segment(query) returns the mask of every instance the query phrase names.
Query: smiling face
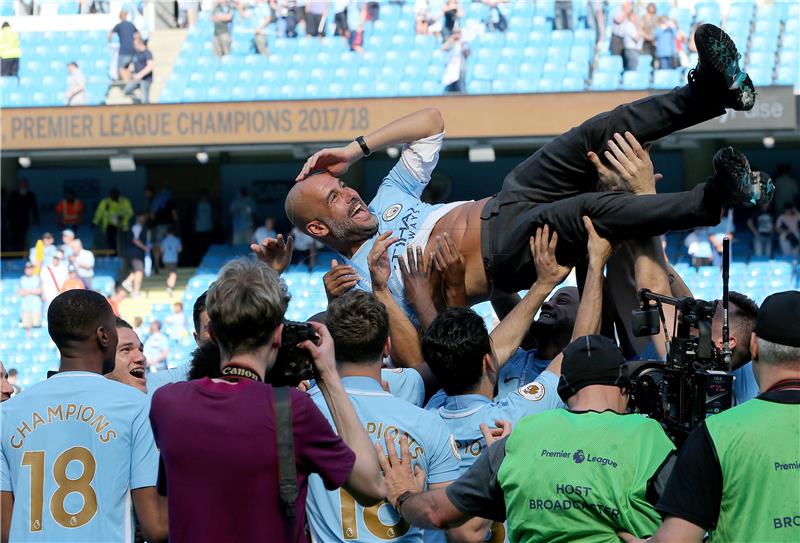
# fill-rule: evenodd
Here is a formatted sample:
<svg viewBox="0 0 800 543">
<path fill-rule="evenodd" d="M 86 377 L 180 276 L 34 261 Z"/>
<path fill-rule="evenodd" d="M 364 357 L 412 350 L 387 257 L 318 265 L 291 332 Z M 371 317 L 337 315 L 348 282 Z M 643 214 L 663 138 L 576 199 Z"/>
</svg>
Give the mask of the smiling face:
<svg viewBox="0 0 800 543">
<path fill-rule="evenodd" d="M 106 375 L 108 378 L 133 387 L 138 389 L 146 393 L 146 377 L 145 373 L 146 361 L 143 351 L 143 345 L 138 336 L 134 331 L 128 328 L 118 328 L 117 330 L 119 339 L 116 354 L 114 370 Z"/>
<path fill-rule="evenodd" d="M 579 296 L 577 288 L 573 287 L 562 287 L 555 292 L 546 302 L 542 304 L 539 317 L 535 322 L 536 327 L 544 327 L 555 332 L 571 332 L 575 323 L 579 301 Z"/>
<path fill-rule="evenodd" d="M 378 226 L 377 220 L 369 211 L 367 205 L 356 191 L 345 184 L 342 180 L 325 173 L 314 175 L 303 181 L 295 184 L 287 197 L 286 204 L 287 214 L 295 225 L 306 229 L 309 234 L 315 238 L 347 242 L 366 240 L 376 234 Z"/>
</svg>

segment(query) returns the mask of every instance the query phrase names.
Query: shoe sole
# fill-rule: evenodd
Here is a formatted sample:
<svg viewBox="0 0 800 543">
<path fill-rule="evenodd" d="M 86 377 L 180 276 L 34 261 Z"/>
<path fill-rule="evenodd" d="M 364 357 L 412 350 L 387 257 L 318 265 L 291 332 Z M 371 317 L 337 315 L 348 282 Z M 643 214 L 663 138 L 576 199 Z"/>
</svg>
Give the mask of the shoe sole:
<svg viewBox="0 0 800 543">
<path fill-rule="evenodd" d="M 741 57 L 734 42 L 722 29 L 710 24 L 704 24 L 699 27 L 695 34 L 695 42 L 701 64 L 708 64 L 724 79 L 726 87 L 730 90 L 738 89 L 743 85 L 748 77 L 746 73 L 740 69 L 739 64 Z"/>
<path fill-rule="evenodd" d="M 727 179 L 725 187 L 736 204 L 740 203 L 750 206 L 756 205 L 760 197 L 756 188 L 757 181 L 745 155 L 732 147 L 725 147 L 714 156 L 714 167 L 718 175 Z"/>
<path fill-rule="evenodd" d="M 760 205 L 771 203 L 774 193 L 774 185 L 770 177 L 766 172 L 757 171 L 753 172 L 756 183 L 755 185 L 758 190 L 758 199 L 757 203 Z"/>
</svg>

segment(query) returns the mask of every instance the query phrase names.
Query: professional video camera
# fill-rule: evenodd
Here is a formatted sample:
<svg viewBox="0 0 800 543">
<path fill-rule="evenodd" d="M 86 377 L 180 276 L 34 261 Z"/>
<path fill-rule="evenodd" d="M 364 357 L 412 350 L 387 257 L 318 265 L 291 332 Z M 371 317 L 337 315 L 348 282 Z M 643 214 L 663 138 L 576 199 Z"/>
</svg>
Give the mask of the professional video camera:
<svg viewBox="0 0 800 543">
<path fill-rule="evenodd" d="M 712 339 L 711 324 L 718 302 L 709 302 L 688 297 L 678 298 L 656 294 L 646 289 L 639 290 L 640 309 L 633 312 L 633 333 L 638 337 L 658 334 L 662 324 L 666 330 L 663 303 L 676 308 L 676 326 L 671 339 L 667 338 L 667 362 L 653 360 L 629 362 L 627 366 L 629 379 L 630 409 L 647 415 L 661 423 L 672 440 L 681 445 L 691 431 L 708 416 L 718 413 L 731 407 L 733 396 L 733 377 L 729 375 L 730 361 L 728 322 L 728 259 L 729 243 L 726 237 L 723 246 L 723 349 L 716 348 Z"/>
</svg>

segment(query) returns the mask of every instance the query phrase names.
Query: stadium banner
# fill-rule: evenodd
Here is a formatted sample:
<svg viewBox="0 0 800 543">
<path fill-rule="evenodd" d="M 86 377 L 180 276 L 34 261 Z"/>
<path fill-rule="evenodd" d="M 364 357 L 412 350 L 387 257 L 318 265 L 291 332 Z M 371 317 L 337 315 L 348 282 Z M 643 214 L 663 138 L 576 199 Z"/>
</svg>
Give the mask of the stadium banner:
<svg viewBox="0 0 800 543">
<path fill-rule="evenodd" d="M 2 147 L 4 151 L 124 148 L 175 146 L 222 146 L 256 144 L 284 144 L 347 141 L 360 134 L 365 134 L 403 115 L 425 107 L 438 107 L 446 120 L 448 139 L 471 138 L 537 137 L 557 135 L 598 113 L 647 95 L 643 92 L 620 92 L 616 93 L 575 93 L 490 96 L 448 96 L 409 98 L 201 103 L 4 109 L 2 117 Z"/>
<path fill-rule="evenodd" d="M 751 111 L 746 112 L 727 110 L 725 114 L 685 130 L 692 132 L 746 131 L 767 130 L 794 130 L 797 126 L 796 98 L 792 86 L 775 86 L 773 87 L 761 87 L 757 89 L 758 94 L 755 106 Z"/>
<path fill-rule="evenodd" d="M 639 91 L 512 95 L 448 96 L 406 98 L 288 101 L 231 102 L 41 108 L 5 108 L 2 117 L 2 147 L 4 151 L 162 147 L 167 146 L 223 146 L 261 144 L 286 144 L 348 141 L 355 135 L 367 133 L 403 115 L 424 107 L 438 107 L 446 120 L 448 139 L 478 139 L 555 136 L 599 113 L 648 95 Z M 730 112 L 689 130 L 710 132 L 736 130 L 793 129 L 797 126 L 795 100 L 791 87 L 761 88 L 757 105 L 752 112 Z"/>
</svg>

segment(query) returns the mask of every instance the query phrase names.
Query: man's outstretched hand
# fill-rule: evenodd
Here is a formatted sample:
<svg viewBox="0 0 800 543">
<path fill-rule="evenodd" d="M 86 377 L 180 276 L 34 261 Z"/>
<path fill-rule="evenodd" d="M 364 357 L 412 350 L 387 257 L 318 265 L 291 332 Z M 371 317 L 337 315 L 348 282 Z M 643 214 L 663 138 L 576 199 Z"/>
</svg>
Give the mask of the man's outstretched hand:
<svg viewBox="0 0 800 543">
<path fill-rule="evenodd" d="M 587 231 L 588 237 L 587 249 L 590 263 L 593 262 L 603 267 L 615 250 L 615 246 L 605 238 L 600 236 L 596 231 L 591 220 L 588 216 L 583 216 L 582 220 Z"/>
<path fill-rule="evenodd" d="M 604 155 L 612 169 L 605 166 L 596 153 L 590 151 L 587 156 L 597 170 L 600 178 L 601 184 L 613 191 L 628 191 L 637 194 L 656 194 L 655 183 L 664 177 L 660 174 L 654 174 L 653 165 L 649 155 L 649 149 L 642 147 L 631 132 L 625 132 L 624 137 L 618 133 L 613 134 L 613 139 L 608 141 L 609 150 L 605 151 Z"/>
<path fill-rule="evenodd" d="M 293 247 L 293 236 L 289 235 L 285 240 L 282 234 L 278 234 L 275 238 L 266 238 L 258 244 L 251 244 L 250 248 L 254 252 L 256 257 L 267 265 L 279 274 L 283 273 L 291 262 Z"/>
<path fill-rule="evenodd" d="M 537 274 L 536 282 L 554 287 L 562 282 L 569 274 L 572 268 L 568 266 L 563 266 L 558 263 L 555 255 L 558 239 L 558 234 L 554 231 L 550 237 L 550 229 L 547 224 L 543 227 L 537 228 L 535 236 L 530 238 L 530 248 Z"/>
<path fill-rule="evenodd" d="M 388 230 L 378 237 L 370 251 L 367 258 L 373 291 L 380 291 L 388 289 L 388 284 L 391 273 L 391 266 L 388 254 L 388 248 L 400 239 L 392 236 L 392 230 Z"/>
<path fill-rule="evenodd" d="M 354 141 L 346 146 L 334 148 L 326 148 L 319 151 L 312 155 L 306 162 L 294 181 L 298 182 L 304 180 L 314 171 L 319 170 L 323 170 L 335 177 L 339 177 L 346 173 L 351 165 L 356 161 L 363 156 L 363 152 Z"/>
<path fill-rule="evenodd" d="M 340 264 L 334 258 L 331 262 L 331 268 L 323 277 L 324 288 L 329 302 L 347 292 L 358 283 L 359 277 L 355 269 L 348 265 Z"/>
</svg>

